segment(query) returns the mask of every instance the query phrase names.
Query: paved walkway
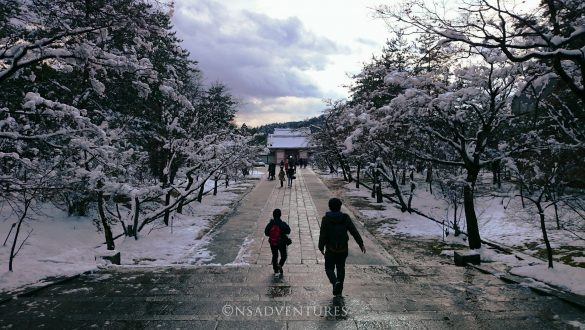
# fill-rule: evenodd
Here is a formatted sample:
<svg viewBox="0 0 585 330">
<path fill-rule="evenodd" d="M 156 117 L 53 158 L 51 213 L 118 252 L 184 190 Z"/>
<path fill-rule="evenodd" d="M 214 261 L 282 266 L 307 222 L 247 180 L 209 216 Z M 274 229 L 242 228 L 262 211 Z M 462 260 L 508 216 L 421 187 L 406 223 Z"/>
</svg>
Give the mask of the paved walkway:
<svg viewBox="0 0 585 330">
<path fill-rule="evenodd" d="M 585 322 L 582 311 L 553 297 L 539 296 L 525 288 L 507 283 L 469 268 L 456 267 L 440 258 L 424 256 L 411 252 L 409 248 L 393 253 L 401 258 L 397 260 L 382 247 L 392 248 L 393 244 L 388 242 L 379 243 L 358 223 L 358 228 L 365 240 L 368 253 L 363 256 L 352 239 L 343 298 L 332 298 L 331 289 L 323 270 L 323 259 L 317 249 L 319 222 L 331 193 L 310 169 L 302 169 L 291 188 L 279 188 L 279 182 L 262 180 L 244 199 L 232 216 L 214 232 L 209 249 L 216 258 L 208 265 L 159 268 L 112 268 L 49 287 L 29 295 L 0 305 L 0 328 L 108 328 L 267 329 L 324 329 L 331 328 L 354 329 L 505 329 L 567 329 L 569 321 Z M 262 231 L 275 207 L 283 209 L 283 218 L 291 224 L 293 244 L 290 248 L 284 278 L 274 278 L 270 264 L 270 252 Z"/>
<path fill-rule="evenodd" d="M 318 250 L 319 224 L 322 217 L 328 209 L 328 201 L 332 196 L 330 191 L 310 169 L 301 169 L 291 188 L 285 186 L 281 189 L 279 181 L 261 181 L 253 191 L 246 196 L 238 209 L 226 224 L 214 233 L 213 241 L 208 248 L 215 257 L 209 264 L 225 264 L 245 261 L 252 264 L 265 265 L 270 265 L 271 254 L 267 239 L 264 235 L 264 230 L 275 208 L 280 208 L 283 213 L 282 218 L 292 227 L 290 236 L 294 243 L 289 248 L 289 257 L 286 266 L 323 264 L 323 258 Z M 348 260 L 348 264 L 375 265 L 397 265 L 396 261 L 378 244 L 374 242 L 366 230 L 360 230 L 368 253 L 364 255 L 352 238 Z M 246 255 L 239 249 L 242 244 L 248 246 Z M 352 214 L 344 206 L 343 211 Z M 239 253 L 241 258 L 237 261 Z"/>
</svg>

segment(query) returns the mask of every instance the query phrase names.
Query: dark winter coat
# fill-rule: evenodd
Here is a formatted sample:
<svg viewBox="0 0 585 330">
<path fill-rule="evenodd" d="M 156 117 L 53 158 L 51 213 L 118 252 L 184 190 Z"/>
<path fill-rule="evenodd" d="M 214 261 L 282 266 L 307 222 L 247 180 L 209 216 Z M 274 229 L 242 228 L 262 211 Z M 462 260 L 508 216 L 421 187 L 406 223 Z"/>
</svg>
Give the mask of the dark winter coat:
<svg viewBox="0 0 585 330">
<path fill-rule="evenodd" d="M 281 230 L 281 236 L 290 234 L 291 230 L 288 224 L 280 219 L 271 219 L 270 221 L 265 228 L 264 232 L 265 236 L 269 236 L 269 233 L 272 226 L 275 223 L 279 225 Z M 285 241 L 281 239 L 280 241 L 280 245 L 285 244 Z"/>
<path fill-rule="evenodd" d="M 326 254 L 335 253 L 346 253 L 348 250 L 348 243 L 349 237 L 347 234 L 348 231 L 354 238 L 359 246 L 363 248 L 363 241 L 360 235 L 351 219 L 347 214 L 340 212 L 327 212 L 325 216 L 322 219 L 318 246 L 321 251 L 325 250 Z M 339 237 L 333 237 L 337 226 L 344 226 L 343 234 Z"/>
</svg>

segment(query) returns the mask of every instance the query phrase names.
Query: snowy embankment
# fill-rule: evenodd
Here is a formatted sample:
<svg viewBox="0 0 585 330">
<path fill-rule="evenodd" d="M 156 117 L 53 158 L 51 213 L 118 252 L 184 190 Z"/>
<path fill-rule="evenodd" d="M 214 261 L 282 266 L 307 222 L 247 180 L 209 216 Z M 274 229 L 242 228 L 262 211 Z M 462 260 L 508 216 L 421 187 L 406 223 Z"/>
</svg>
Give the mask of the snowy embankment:
<svg viewBox="0 0 585 330">
<path fill-rule="evenodd" d="M 104 263 L 95 260 L 95 256 L 105 250 L 104 235 L 96 230 L 92 217 L 73 217 L 49 204 L 42 204 L 23 224 L 16 247 L 18 249 L 24 238 L 31 232 L 14 260 L 13 272 L 8 271 L 9 256 L 12 243 L 13 231 L 4 246 L 0 246 L 0 292 L 4 292 L 25 286 L 43 286 L 46 278 L 68 276 L 96 269 Z M 139 240 L 122 236 L 115 241 L 117 251 L 121 252 L 121 265 L 126 266 L 164 266 L 182 264 L 194 265 L 212 260 L 213 256 L 207 251 L 208 237 L 204 235 L 209 230 L 217 216 L 228 211 L 256 181 L 248 180 L 235 183 L 231 182 L 229 188 L 219 187 L 217 196 L 207 195 L 202 199 L 202 203 L 194 202 L 187 207 L 182 214 L 176 214 L 168 227 L 159 222 L 145 228 L 138 234 Z M 16 219 L 9 205 L 3 203 L 0 207 L 0 234 L 3 243 Z M 257 178 L 264 174 L 263 170 L 255 169 L 248 178 Z M 120 225 L 112 224 L 114 237 L 123 232 Z M 212 189 L 212 181 L 207 188 Z"/>
<path fill-rule="evenodd" d="M 528 204 L 523 209 L 519 198 L 486 196 L 476 198 L 476 209 L 482 239 L 519 251 L 513 255 L 500 253 L 484 244 L 480 252 L 483 262 L 495 269 L 526 277 L 585 296 L 585 268 L 575 267 L 555 261 L 553 269 L 549 269 L 543 258 L 534 257 L 538 252 L 542 253 L 544 244 L 537 214 L 534 208 Z M 375 209 L 357 207 L 363 218 L 379 222 L 378 232 L 381 236 L 385 235 L 440 240 L 450 244 L 468 245 L 463 236 L 454 237 L 452 229 L 448 229 L 443 225 L 416 214 L 404 213 L 386 201 Z M 572 262 L 583 266 L 585 259 L 582 255 L 585 250 L 585 241 L 564 230 L 557 230 L 554 220 L 554 212 L 551 207 L 546 214 L 548 234 L 553 250 L 559 256 L 560 250 L 573 252 Z M 432 195 L 422 187 L 415 192 L 413 207 L 431 217 L 440 221 L 447 218 L 452 221 L 453 215 L 446 202 Z M 354 183 L 345 185 L 347 195 L 352 198 L 374 201 L 370 196 L 371 192 L 364 188 L 356 189 Z M 458 214 L 460 227 L 465 231 L 465 220 L 463 214 Z M 576 232 L 581 237 L 585 237 L 585 232 Z M 452 255 L 453 251 L 444 251 L 443 253 Z M 561 217 L 566 217 L 570 214 L 561 214 Z"/>
</svg>

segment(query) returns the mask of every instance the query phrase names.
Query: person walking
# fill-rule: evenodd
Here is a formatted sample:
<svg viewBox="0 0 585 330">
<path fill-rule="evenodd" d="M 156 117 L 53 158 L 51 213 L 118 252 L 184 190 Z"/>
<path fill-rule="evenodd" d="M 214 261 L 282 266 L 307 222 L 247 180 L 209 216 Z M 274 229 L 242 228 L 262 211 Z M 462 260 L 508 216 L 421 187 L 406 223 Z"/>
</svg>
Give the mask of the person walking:
<svg viewBox="0 0 585 330">
<path fill-rule="evenodd" d="M 322 219 L 321 223 L 318 247 L 325 259 L 325 271 L 328 278 L 333 287 L 333 296 L 341 296 L 343 290 L 343 286 L 345 275 L 345 262 L 348 255 L 348 245 L 349 237 L 347 231 L 352 235 L 363 253 L 367 253 L 362 239 L 354 224 L 348 214 L 341 212 L 342 201 L 337 198 L 331 198 L 328 203 L 330 211 L 326 213 Z"/>
<path fill-rule="evenodd" d="M 287 245 L 290 241 L 287 236 L 291 231 L 289 225 L 281 219 L 281 209 L 273 209 L 273 217 L 267 225 L 264 232 L 268 239 L 270 245 L 272 256 L 272 264 L 275 275 L 283 276 L 283 265 L 285 264 L 287 257 Z M 280 261 L 277 260 L 280 252 Z"/>
<path fill-rule="evenodd" d="M 280 167 L 279 178 L 280 182 L 280 186 L 282 189 L 283 185 L 285 178 L 285 173 L 283 167 Z"/>
<path fill-rule="evenodd" d="M 288 185 L 289 189 L 290 188 L 292 187 L 293 179 L 295 178 L 294 174 L 295 172 L 294 168 L 290 167 L 289 167 L 287 171 Z"/>
<path fill-rule="evenodd" d="M 272 163 L 270 163 L 268 169 L 268 180 L 275 180 L 275 178 L 276 164 Z"/>
</svg>

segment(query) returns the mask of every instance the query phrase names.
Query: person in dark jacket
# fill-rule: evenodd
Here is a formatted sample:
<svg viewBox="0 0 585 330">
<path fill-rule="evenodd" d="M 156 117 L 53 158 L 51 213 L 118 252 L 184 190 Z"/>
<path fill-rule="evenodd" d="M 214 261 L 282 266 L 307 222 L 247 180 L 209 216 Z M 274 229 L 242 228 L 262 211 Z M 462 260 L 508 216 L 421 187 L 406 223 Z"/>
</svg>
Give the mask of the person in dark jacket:
<svg viewBox="0 0 585 330">
<path fill-rule="evenodd" d="M 340 212 L 342 204 L 341 200 L 337 198 L 331 198 L 329 201 L 330 212 L 326 212 L 325 216 L 322 219 L 318 246 L 325 259 L 325 271 L 328 278 L 333 287 L 333 295 L 337 296 L 342 294 L 345 274 L 345 262 L 348 255 L 348 245 L 349 237 L 347 231 L 352 235 L 363 253 L 367 253 L 362 238 L 348 214 Z M 337 275 L 334 271 L 337 270 Z"/>
<path fill-rule="evenodd" d="M 276 164 L 272 163 L 270 163 L 268 167 L 268 180 L 275 180 L 275 178 Z"/>
<path fill-rule="evenodd" d="M 289 167 L 286 174 L 287 174 L 288 183 L 288 187 L 291 188 L 293 183 L 293 180 L 295 176 L 295 172 L 294 168 L 290 167 Z"/>
<path fill-rule="evenodd" d="M 273 268 L 275 275 L 280 274 L 282 277 L 283 273 L 283 266 L 287 258 L 287 252 L 286 235 L 290 234 L 291 230 L 288 224 L 281 219 L 281 210 L 276 208 L 273 212 L 273 217 L 267 225 L 264 230 L 265 235 L 269 237 L 269 241 L 272 254 L 272 262 Z M 279 234 L 278 237 L 274 237 L 270 236 L 274 233 L 273 225 L 277 225 Z M 278 263 L 278 256 L 280 252 L 280 260 Z"/>
<path fill-rule="evenodd" d="M 281 189 L 283 187 L 283 183 L 285 179 L 285 173 L 283 167 L 280 168 L 279 177 L 280 185 Z"/>
</svg>

